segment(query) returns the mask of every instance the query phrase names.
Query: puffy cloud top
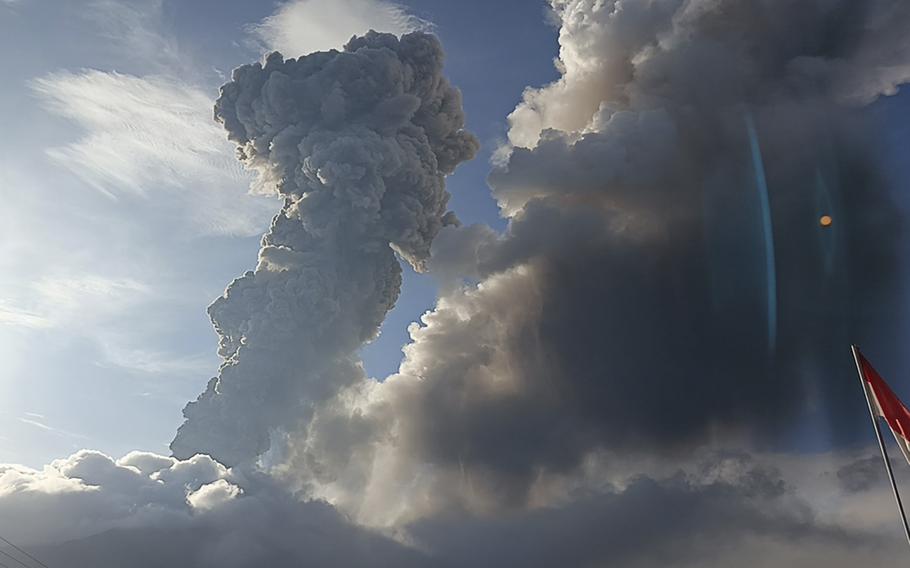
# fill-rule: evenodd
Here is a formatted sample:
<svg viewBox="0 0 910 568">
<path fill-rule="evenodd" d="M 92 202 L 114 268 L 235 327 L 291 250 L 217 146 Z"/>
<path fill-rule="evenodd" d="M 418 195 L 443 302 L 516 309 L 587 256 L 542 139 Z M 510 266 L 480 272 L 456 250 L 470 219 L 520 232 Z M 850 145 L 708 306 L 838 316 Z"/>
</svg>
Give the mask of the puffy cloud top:
<svg viewBox="0 0 910 568">
<path fill-rule="evenodd" d="M 431 34 L 413 33 L 401 37 L 373 32 L 350 41 L 343 51 L 320 52 L 288 60 L 274 52 L 262 63 L 238 67 L 216 103 L 215 114 L 237 146 L 240 161 L 259 174 L 259 188 L 282 195 L 285 203 L 262 242 L 257 269 L 234 281 L 208 309 L 220 337 L 221 373 L 185 412 L 187 419 L 171 447 L 180 458 L 204 451 L 229 464 L 253 462 L 287 432 L 306 422 L 312 407 L 363 376 L 354 352 L 373 336 L 400 293 L 401 269 L 393 251 L 421 270 L 429 256 L 431 242 L 443 226 L 456 221 L 448 209 L 444 177 L 476 152 L 479 143 L 465 130 L 460 94 L 442 76 L 443 53 L 439 43 Z"/>
<path fill-rule="evenodd" d="M 286 60 L 278 54 L 235 71 L 215 108 L 244 165 L 259 172 L 259 187 L 285 200 L 262 244 L 257 267 L 234 281 L 210 309 L 224 365 L 197 401 L 188 405 L 170 458 L 134 453 L 118 461 L 86 451 L 38 472 L 10 466 L 0 472 L 0 511 L 28 521 L 44 510 L 79 510 L 82 521 L 50 526 L 56 538 L 91 535 L 89 549 L 114 541 L 179 543 L 180 556 L 156 564 L 248 566 L 304 561 L 319 565 L 528 565 L 707 566 L 854 565 L 860 560 L 888 563 L 903 546 L 889 510 L 868 496 L 881 483 L 865 455 L 744 454 L 717 449 L 786 447 L 798 419 L 828 424 L 834 448 L 848 441 L 849 415 L 864 420 L 844 345 L 875 330 L 894 341 L 900 288 L 895 284 L 898 222 L 864 106 L 908 79 L 910 7 L 895 0 L 742 3 L 738 0 L 551 0 L 560 25 L 560 80 L 525 93 L 489 182 L 509 221 L 508 231 L 452 226 L 443 177 L 476 151 L 476 140 L 464 132 L 459 97 L 442 76 L 440 45 L 428 35 L 366 34 L 338 50 Z M 419 269 L 427 265 L 448 281 L 437 306 L 413 326 L 400 371 L 380 382 L 365 377 L 356 354 L 398 298 L 401 270 L 393 250 Z M 346 522 L 382 527 L 411 549 Z M 830 229 L 817 226 L 819 211 L 838 219 Z M 85 540 L 46 552 L 76 551 Z M 99 529 L 142 526 L 105 535 Z"/>
<path fill-rule="evenodd" d="M 401 36 L 371 32 L 365 36 L 352 38 L 343 52 L 332 51 L 288 60 L 273 52 L 264 62 L 235 69 L 232 82 L 225 85 L 215 108 L 215 117 L 224 124 L 230 139 L 238 144 L 241 161 L 261 174 L 261 184 L 297 201 L 296 212 L 310 232 L 321 234 L 344 222 L 343 232 L 387 240 L 418 267 L 428 256 L 430 242 L 446 220 L 447 197 L 441 177 L 452 172 L 457 164 L 475 155 L 478 142 L 463 129 L 464 120 L 460 94 L 441 77 L 443 53 L 439 42 L 431 35 L 416 33 Z"/>
<path fill-rule="evenodd" d="M 902 301 L 896 269 L 899 223 L 864 105 L 910 78 L 910 44 L 899 31 L 910 23 L 908 6 L 891 0 L 745 3 L 734 0 L 624 2 L 620 1 L 554 0 L 553 10 L 560 23 L 560 80 L 527 92 L 510 118 L 510 142 L 498 156 L 489 183 L 510 224 L 502 236 L 482 227 L 445 228 L 435 242 L 431 268 L 445 277 L 455 277 L 435 309 L 414 326 L 401 370 L 380 384 L 357 383 L 316 411 L 313 421 L 292 444 L 289 469 L 304 487 L 371 523 L 393 525 L 455 509 L 491 515 L 539 506 L 541 478 L 578 475 L 592 455 L 606 451 L 626 459 L 644 456 L 671 463 L 704 446 L 788 444 L 796 421 L 813 420 L 835 446 L 855 440 L 861 419 L 846 345 L 873 335 L 894 351 Z M 823 211 L 839 220 L 833 231 L 817 225 Z"/>
</svg>

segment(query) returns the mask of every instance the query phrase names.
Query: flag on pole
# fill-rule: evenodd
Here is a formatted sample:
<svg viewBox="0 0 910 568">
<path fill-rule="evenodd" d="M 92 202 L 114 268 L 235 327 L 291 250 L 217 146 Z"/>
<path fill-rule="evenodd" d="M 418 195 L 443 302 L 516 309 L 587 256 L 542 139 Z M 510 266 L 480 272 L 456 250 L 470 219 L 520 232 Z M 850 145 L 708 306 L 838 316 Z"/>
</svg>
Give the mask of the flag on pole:
<svg viewBox="0 0 910 568">
<path fill-rule="evenodd" d="M 910 412 L 860 352 L 857 345 L 851 347 L 860 381 L 863 388 L 870 416 L 891 486 L 906 538 L 910 544 L 910 524 L 907 519 L 882 435 L 878 417 L 884 418 L 893 434 L 906 460 L 910 463 L 910 416 Z"/>
<path fill-rule="evenodd" d="M 874 413 L 886 421 L 905 459 L 910 465 L 910 411 L 900 400 L 863 355 L 861 353 L 857 353 L 862 378 Z"/>
</svg>

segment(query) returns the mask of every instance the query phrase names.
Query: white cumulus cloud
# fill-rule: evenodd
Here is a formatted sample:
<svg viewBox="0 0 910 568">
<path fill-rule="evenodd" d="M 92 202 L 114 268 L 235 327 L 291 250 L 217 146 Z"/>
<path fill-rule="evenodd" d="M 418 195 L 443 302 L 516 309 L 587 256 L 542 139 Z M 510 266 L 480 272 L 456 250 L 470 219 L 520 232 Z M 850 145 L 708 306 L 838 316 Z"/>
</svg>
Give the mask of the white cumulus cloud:
<svg viewBox="0 0 910 568">
<path fill-rule="evenodd" d="M 407 12 L 405 8 L 395 3 L 383 0 L 295 0 L 282 4 L 274 13 L 252 28 L 253 33 L 268 49 L 282 52 L 285 56 L 295 57 L 315 51 L 342 47 L 353 35 L 372 30 L 399 34 L 431 28 L 432 24 Z"/>
</svg>

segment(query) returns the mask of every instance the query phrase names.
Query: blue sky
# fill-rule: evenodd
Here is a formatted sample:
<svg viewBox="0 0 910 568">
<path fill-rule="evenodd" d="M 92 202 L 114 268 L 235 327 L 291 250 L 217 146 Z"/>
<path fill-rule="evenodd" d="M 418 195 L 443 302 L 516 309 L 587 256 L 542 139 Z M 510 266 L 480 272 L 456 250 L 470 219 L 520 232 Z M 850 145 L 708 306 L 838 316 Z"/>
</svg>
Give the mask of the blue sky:
<svg viewBox="0 0 910 568">
<path fill-rule="evenodd" d="M 209 111 L 218 87 L 234 66 L 258 59 L 267 48 L 252 29 L 279 9 L 279 3 L 230 1 L 166 2 L 139 0 L 134 2 L 21 0 L 0 3 L 0 51 L 17 55 L 0 57 L 0 121 L 6 129 L 0 161 L 0 192 L 5 205 L 0 215 L 0 357 L 0 461 L 36 466 L 81 447 L 93 447 L 117 456 L 136 447 L 163 451 L 180 419 L 180 410 L 217 370 L 216 340 L 204 309 L 234 277 L 254 266 L 259 238 L 276 206 L 269 198 L 247 195 L 248 177 L 240 170 Z M 464 222 L 504 226 L 486 183 L 490 151 L 505 137 L 507 117 L 526 87 L 554 80 L 557 29 L 546 21 L 546 3 L 534 1 L 477 2 L 467 11 L 460 3 L 420 0 L 400 6 L 433 27 L 447 49 L 447 75 L 463 91 L 469 128 L 482 140 L 481 154 L 450 177 L 451 206 Z M 403 293 L 377 341 L 363 349 L 364 361 L 369 374 L 380 378 L 397 369 L 409 324 L 435 303 L 436 285 L 431 277 L 406 270 Z M 337 43 L 366 24 L 335 21 Z M 189 144 L 202 164 L 181 163 L 174 150 Z M 151 143 L 152 137 L 173 132 L 175 149 Z M 398 24 L 366 11 L 378 28 Z M 330 44 L 304 46 L 318 50 L 341 46 Z M 163 105 L 171 116 L 158 114 Z"/>
<path fill-rule="evenodd" d="M 847 345 L 856 340 L 899 395 L 910 398 L 906 285 L 910 93 L 897 91 L 910 80 L 910 6 L 891 0 L 455 0 L 0 0 L 0 430 L 0 533 L 59 566 L 97 552 L 97 565 L 263 566 L 294 559 L 326 566 L 418 565 L 819 566 L 891 565 L 906 553 Z M 351 52 L 230 71 L 277 49 L 289 57 L 338 47 L 370 28 L 388 32 L 431 31 L 441 39 L 448 65 L 440 75 L 436 41 L 428 36 L 359 38 Z M 451 208 L 466 226 L 444 228 L 439 172 L 474 153 L 444 76 L 462 91 L 467 128 L 478 138 L 481 151 L 447 179 Z M 432 250 L 429 274 L 417 274 L 403 262 L 402 292 L 376 340 L 364 346 L 396 291 L 397 271 L 387 245 L 418 267 Z M 370 380 L 349 364 L 359 351 Z M 213 310 L 217 335 L 205 309 L 224 293 Z M 902 488 L 910 469 L 896 468 Z"/>
<path fill-rule="evenodd" d="M 491 151 L 505 138 L 507 117 L 528 85 L 542 85 L 556 79 L 557 29 L 549 23 L 545 2 L 520 0 L 463 4 L 436 0 L 412 0 L 399 7 L 414 20 L 402 23 L 383 11 L 349 10 L 327 27 L 316 1 L 297 14 L 282 14 L 280 3 L 205 0 L 196 2 L 19 0 L 0 4 L 0 49 L 11 56 L 0 57 L 0 120 L 6 129 L 0 160 L 0 189 L 5 206 L 0 213 L 0 353 L 6 363 L 0 370 L 0 460 L 37 465 L 76 448 L 93 447 L 117 455 L 137 447 L 163 450 L 180 420 L 180 410 L 216 371 L 215 338 L 204 309 L 232 279 L 254 264 L 259 238 L 276 206 L 268 197 L 248 195 L 249 176 L 240 170 L 218 126 L 210 120 L 210 104 L 231 68 L 262 56 L 270 41 L 255 29 L 270 17 L 279 18 L 307 43 L 299 49 L 328 49 L 368 24 L 398 32 L 409 26 L 430 26 L 447 50 L 447 74 L 463 93 L 469 129 L 482 141 L 481 154 L 450 177 L 451 206 L 463 221 L 505 228 L 486 182 Z M 362 350 L 367 373 L 381 378 L 397 369 L 409 324 L 434 305 L 437 289 L 433 278 L 406 269 L 403 292 L 377 340 Z M 892 175 L 907 180 L 904 152 L 910 137 L 905 124 L 892 118 L 905 114 L 910 98 L 901 95 L 876 102 L 883 132 L 893 138 Z M 199 161 L 180 162 L 173 149 L 150 142 L 163 133 L 174 133 L 174 147 L 191 146 Z M 318 26 L 320 34 L 293 26 Z"/>
</svg>

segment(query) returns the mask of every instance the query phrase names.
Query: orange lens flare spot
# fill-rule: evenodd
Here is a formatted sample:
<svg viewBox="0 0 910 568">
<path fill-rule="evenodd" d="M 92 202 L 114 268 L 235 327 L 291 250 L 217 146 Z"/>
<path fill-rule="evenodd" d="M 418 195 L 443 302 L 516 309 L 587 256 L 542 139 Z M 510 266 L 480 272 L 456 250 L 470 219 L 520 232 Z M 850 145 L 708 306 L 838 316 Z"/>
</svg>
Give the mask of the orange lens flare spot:
<svg viewBox="0 0 910 568">
<path fill-rule="evenodd" d="M 823 227 L 828 227 L 832 225 L 833 221 L 832 217 L 828 215 L 824 215 L 819 218 L 819 225 Z"/>
</svg>

